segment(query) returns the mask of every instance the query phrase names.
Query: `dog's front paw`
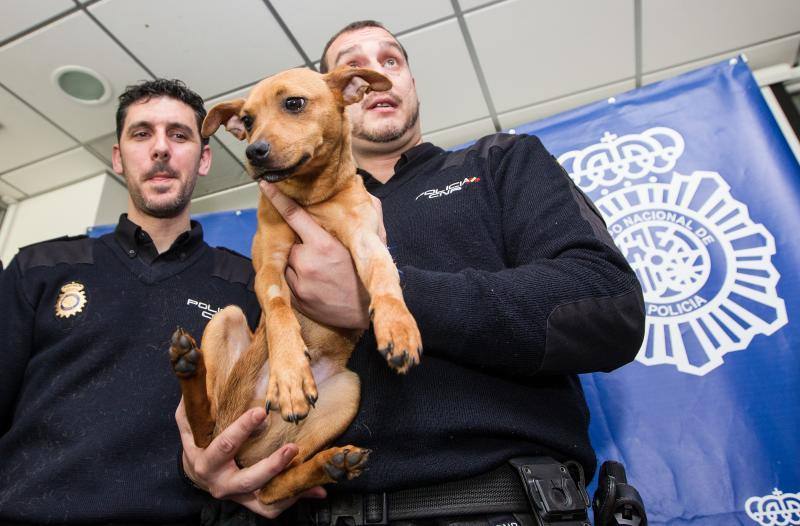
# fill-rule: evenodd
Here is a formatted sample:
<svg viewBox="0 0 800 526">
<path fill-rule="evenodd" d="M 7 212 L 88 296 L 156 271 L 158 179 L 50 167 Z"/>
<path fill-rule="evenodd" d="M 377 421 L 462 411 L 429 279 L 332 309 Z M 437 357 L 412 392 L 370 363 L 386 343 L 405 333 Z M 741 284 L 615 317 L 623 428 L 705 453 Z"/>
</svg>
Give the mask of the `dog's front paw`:
<svg viewBox="0 0 800 526">
<path fill-rule="evenodd" d="M 332 448 L 330 459 L 322 466 L 329 477 L 335 482 L 346 480 L 350 480 L 360 475 L 366 463 L 371 451 L 367 449 L 363 449 L 351 445 L 338 448 Z"/>
<path fill-rule="evenodd" d="M 305 352 L 297 360 L 288 360 L 284 359 L 271 361 L 269 378 L 267 390 L 267 411 L 274 410 L 279 410 L 283 419 L 288 422 L 298 423 L 307 416 L 317 400 L 318 394 L 309 361 Z"/>
<path fill-rule="evenodd" d="M 373 325 L 377 343 L 377 348 L 391 366 L 399 373 L 404 374 L 413 366 L 419 364 L 422 353 L 421 337 L 416 322 L 402 301 L 397 299 L 384 297 L 373 302 L 372 313 Z"/>
<path fill-rule="evenodd" d="M 171 345 L 169 350 L 170 360 L 175 374 L 180 378 L 189 378 L 193 376 L 197 373 L 198 365 L 202 357 L 200 351 L 197 347 L 194 339 L 182 328 L 178 327 L 171 339 Z"/>
</svg>

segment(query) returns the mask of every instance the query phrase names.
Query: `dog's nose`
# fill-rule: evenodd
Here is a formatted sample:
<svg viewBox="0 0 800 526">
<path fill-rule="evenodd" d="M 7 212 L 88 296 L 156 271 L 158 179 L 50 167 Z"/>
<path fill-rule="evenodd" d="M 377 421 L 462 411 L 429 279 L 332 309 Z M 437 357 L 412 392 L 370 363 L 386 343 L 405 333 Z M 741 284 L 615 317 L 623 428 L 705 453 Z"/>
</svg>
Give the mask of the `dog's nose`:
<svg viewBox="0 0 800 526">
<path fill-rule="evenodd" d="M 270 144 L 262 140 L 261 140 L 247 146 L 246 151 L 246 155 L 249 161 L 253 164 L 261 164 L 265 162 L 270 152 Z"/>
</svg>

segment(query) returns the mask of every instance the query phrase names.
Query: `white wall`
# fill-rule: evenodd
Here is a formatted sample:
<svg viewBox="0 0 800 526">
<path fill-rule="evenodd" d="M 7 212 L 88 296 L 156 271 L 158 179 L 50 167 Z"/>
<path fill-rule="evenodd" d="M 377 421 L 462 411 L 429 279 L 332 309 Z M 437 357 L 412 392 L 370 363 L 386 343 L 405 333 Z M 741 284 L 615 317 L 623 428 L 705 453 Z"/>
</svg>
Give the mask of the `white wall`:
<svg viewBox="0 0 800 526">
<path fill-rule="evenodd" d="M 238 210 L 257 207 L 260 191 L 255 181 L 239 187 L 227 190 L 192 200 L 191 207 L 191 213 L 196 214 L 219 211 L 230 210 Z"/>
<path fill-rule="evenodd" d="M 103 173 L 71 185 L 24 200 L 10 207 L 0 232 L 0 258 L 6 267 L 21 246 L 65 235 L 76 235 L 85 234 L 88 227 L 98 224 L 98 219 L 102 219 L 102 223 L 116 222 L 118 215 L 127 208 L 127 192 L 120 184 L 107 174 Z"/>
<path fill-rule="evenodd" d="M 127 188 L 120 182 L 111 176 L 107 176 L 99 202 L 95 219 L 91 226 L 95 226 L 109 224 L 117 224 L 120 214 L 127 212 L 128 198 Z"/>
</svg>

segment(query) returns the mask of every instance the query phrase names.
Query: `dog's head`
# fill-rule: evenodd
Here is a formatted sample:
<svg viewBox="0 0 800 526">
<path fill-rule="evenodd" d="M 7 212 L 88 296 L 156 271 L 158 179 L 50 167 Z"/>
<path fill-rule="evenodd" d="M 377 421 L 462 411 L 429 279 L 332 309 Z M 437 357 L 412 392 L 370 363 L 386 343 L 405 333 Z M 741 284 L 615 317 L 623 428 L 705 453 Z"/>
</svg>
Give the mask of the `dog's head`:
<svg viewBox="0 0 800 526">
<path fill-rule="evenodd" d="M 237 139 L 249 141 L 246 150 L 248 172 L 256 180 L 263 179 L 269 182 L 279 182 L 291 177 L 322 173 L 336 152 L 344 147 L 350 156 L 350 127 L 345 106 L 361 101 L 370 90 L 383 91 L 391 89 L 391 81 L 381 74 L 369 69 L 342 67 L 324 75 L 304 68 L 288 70 L 263 80 L 252 89 L 247 99 L 237 99 L 217 104 L 210 110 L 203 123 L 202 132 L 204 137 L 212 136 L 222 123 Z"/>
</svg>

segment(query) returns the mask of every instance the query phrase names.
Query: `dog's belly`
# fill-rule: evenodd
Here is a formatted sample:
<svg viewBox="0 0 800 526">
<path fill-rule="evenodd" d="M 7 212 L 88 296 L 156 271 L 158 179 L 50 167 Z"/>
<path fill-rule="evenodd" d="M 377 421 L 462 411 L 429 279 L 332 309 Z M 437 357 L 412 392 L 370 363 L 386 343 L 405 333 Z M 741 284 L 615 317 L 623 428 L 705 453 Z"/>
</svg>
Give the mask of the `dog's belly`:
<svg viewBox="0 0 800 526">
<path fill-rule="evenodd" d="M 299 436 L 318 432 L 314 429 L 320 426 L 331 426 L 340 429 L 333 436 L 340 434 L 349 422 L 342 422 L 335 418 L 331 419 L 333 411 L 354 414 L 359 402 L 358 392 L 360 387 L 357 375 L 341 366 L 334 360 L 322 356 L 310 366 L 319 392 L 320 399 L 307 418 L 296 424 L 284 421 L 281 417 L 279 411 L 273 411 L 269 413 L 263 425 L 257 429 L 240 450 L 236 462 L 241 466 L 247 467 L 270 455 L 283 445 L 290 442 L 297 442 Z M 270 364 L 266 363 L 261 371 L 253 406 L 265 404 Z M 325 445 L 320 443 L 316 451 L 301 451 L 301 455 L 307 458 Z M 341 406 L 355 404 L 350 409 Z"/>
<path fill-rule="evenodd" d="M 328 379 L 342 369 L 330 359 L 322 355 L 316 362 L 311 364 L 312 373 L 317 386 L 320 387 Z M 259 375 L 259 380 L 257 384 L 254 400 L 262 403 L 266 398 L 269 375 L 269 362 L 267 361 L 264 365 Z"/>
</svg>

